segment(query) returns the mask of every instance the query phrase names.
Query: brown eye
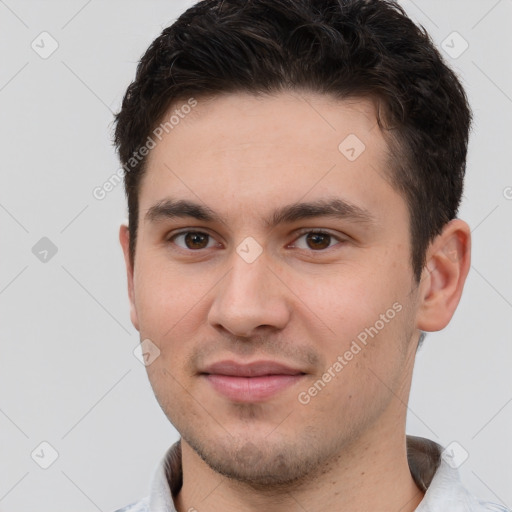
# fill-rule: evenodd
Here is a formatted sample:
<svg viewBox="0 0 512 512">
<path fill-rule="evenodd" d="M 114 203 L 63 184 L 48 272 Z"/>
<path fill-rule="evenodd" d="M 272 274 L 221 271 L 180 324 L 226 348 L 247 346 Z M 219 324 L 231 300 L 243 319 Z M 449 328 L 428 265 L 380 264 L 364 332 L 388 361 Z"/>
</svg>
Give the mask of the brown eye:
<svg viewBox="0 0 512 512">
<path fill-rule="evenodd" d="M 185 239 L 185 243 L 188 248 L 195 249 L 201 249 L 206 247 L 207 242 L 205 246 L 205 240 L 207 240 L 208 235 L 202 233 L 196 232 L 190 232 L 186 234 Z"/>
<path fill-rule="evenodd" d="M 330 244 L 331 235 L 324 233 L 309 233 L 306 238 L 307 242 L 312 249 L 326 249 Z"/>
<path fill-rule="evenodd" d="M 208 246 L 209 239 L 212 238 L 207 234 L 202 232 L 192 231 L 185 231 L 187 232 L 182 232 L 170 237 L 169 241 L 172 241 L 176 243 L 180 248 L 188 250 L 198 250 L 207 248 L 212 246 Z M 175 242 L 176 240 L 181 239 L 179 238 L 183 237 L 184 245 Z"/>
<path fill-rule="evenodd" d="M 329 233 L 321 231 L 310 231 L 312 230 L 301 233 L 294 243 L 299 249 L 318 251 L 322 251 L 334 246 L 333 239 L 339 242 L 343 241 Z M 297 243 L 300 239 L 304 239 L 305 243 Z"/>
</svg>

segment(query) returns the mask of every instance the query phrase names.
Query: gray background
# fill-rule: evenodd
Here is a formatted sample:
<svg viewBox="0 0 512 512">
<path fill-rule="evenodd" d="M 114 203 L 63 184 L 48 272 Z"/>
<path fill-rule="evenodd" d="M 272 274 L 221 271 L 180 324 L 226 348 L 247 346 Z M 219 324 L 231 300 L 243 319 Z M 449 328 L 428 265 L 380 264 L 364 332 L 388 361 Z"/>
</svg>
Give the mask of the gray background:
<svg viewBox="0 0 512 512">
<path fill-rule="evenodd" d="M 0 130 L 1 152 L 0 221 L 2 255 L 0 269 L 1 346 L 0 371 L 0 511 L 109 511 L 145 496 L 153 468 L 177 435 L 155 401 L 143 366 L 133 354 L 139 336 L 130 323 L 124 265 L 118 239 L 118 225 L 127 217 L 121 184 L 100 201 L 91 193 L 120 168 L 110 142 L 112 116 L 134 74 L 136 62 L 150 43 L 192 1 L 108 1 L 92 0 L 42 1 L 0 0 Z M 512 76 L 510 63 L 512 0 L 434 1 L 402 1 L 411 17 L 425 26 L 441 50 L 465 83 L 475 114 L 464 202 L 460 214 L 473 230 L 473 260 L 464 295 L 450 327 L 428 335 L 417 359 L 408 418 L 408 433 L 429 437 L 446 446 L 456 440 L 457 457 L 470 454 L 460 468 L 466 484 L 476 495 L 512 506 L 512 438 L 512 387 L 509 370 L 512 360 L 512 245 L 509 226 L 512 214 L 511 134 Z M 52 449 L 40 442 L 47 441 L 60 455 L 47 470 L 40 467 L 51 462 Z M 43 59 L 39 53 L 51 50 L 52 39 L 58 43 L 57 51 Z M 46 241 L 46 236 L 58 250 L 54 256 Z M 462 54 L 465 42 L 452 32 L 456 31 L 470 45 Z"/>
</svg>

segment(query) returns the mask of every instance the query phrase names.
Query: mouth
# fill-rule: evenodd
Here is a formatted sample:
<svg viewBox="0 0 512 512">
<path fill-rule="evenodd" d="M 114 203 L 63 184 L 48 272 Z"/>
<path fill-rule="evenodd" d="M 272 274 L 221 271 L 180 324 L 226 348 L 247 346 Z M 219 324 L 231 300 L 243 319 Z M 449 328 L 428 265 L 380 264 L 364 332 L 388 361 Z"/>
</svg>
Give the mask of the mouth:
<svg viewBox="0 0 512 512">
<path fill-rule="evenodd" d="M 221 361 L 205 368 L 200 374 L 213 388 L 217 392 L 232 401 L 242 403 L 261 402 L 267 400 L 297 383 L 306 375 L 303 371 L 272 361 L 258 361 L 247 364 L 243 364 L 232 361 Z"/>
</svg>

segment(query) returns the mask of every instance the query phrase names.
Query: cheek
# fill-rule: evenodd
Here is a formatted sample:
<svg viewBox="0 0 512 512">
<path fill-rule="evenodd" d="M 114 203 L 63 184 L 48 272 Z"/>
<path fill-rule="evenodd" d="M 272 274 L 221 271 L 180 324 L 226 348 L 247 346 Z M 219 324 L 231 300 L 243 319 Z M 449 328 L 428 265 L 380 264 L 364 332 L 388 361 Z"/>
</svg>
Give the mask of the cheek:
<svg viewBox="0 0 512 512">
<path fill-rule="evenodd" d="M 135 291 L 135 299 L 137 311 L 142 330 L 151 331 L 151 334 L 161 336 L 174 326 L 188 311 L 190 312 L 201 297 L 200 286 L 192 280 L 185 278 L 179 270 L 165 262 L 157 255 L 153 257 L 149 254 L 141 256 L 136 269 L 134 281 Z"/>
<path fill-rule="evenodd" d="M 296 304 L 302 318 L 313 348 L 321 354 L 326 366 L 320 375 L 315 375 L 315 379 L 328 380 L 322 399 L 315 401 L 318 407 L 334 402 L 343 402 L 350 408 L 378 396 L 387 389 L 379 379 L 383 379 L 393 386 L 403 367 L 409 338 L 412 333 L 412 317 L 408 306 L 410 299 L 410 283 L 406 277 L 391 273 L 392 261 L 373 267 L 345 268 L 332 274 L 329 279 L 315 281 L 318 286 L 308 288 L 306 280 L 302 282 L 304 302 Z"/>
<path fill-rule="evenodd" d="M 190 377 L 186 363 L 198 340 L 204 338 L 205 324 L 208 313 L 207 293 L 212 287 L 216 280 L 212 273 L 207 273 L 202 277 L 189 275 L 164 262 L 160 262 L 156 258 L 141 259 L 136 278 L 135 297 L 141 340 L 149 338 L 159 349 L 159 356 L 147 369 L 149 378 L 157 391 L 160 386 L 168 390 L 173 389 L 173 394 L 180 391 L 179 383 Z"/>
<path fill-rule="evenodd" d="M 382 309 L 384 321 L 380 317 L 381 308 L 373 304 L 374 308 L 365 307 L 366 318 L 361 314 L 361 310 L 357 309 L 357 316 L 347 314 L 347 318 L 340 318 L 336 327 L 336 335 L 323 339 L 323 347 L 316 346 L 325 353 L 326 364 L 319 374 L 312 375 L 297 398 L 300 405 L 298 412 L 303 421 L 316 428 L 321 424 L 321 429 L 328 427 L 333 433 L 347 435 L 357 431 L 360 425 L 374 421 L 388 406 L 391 402 L 402 395 L 402 381 L 407 368 L 406 332 L 409 319 L 406 310 L 396 302 L 387 309 Z M 395 406 L 400 407 L 400 399 Z M 378 312 L 376 321 L 374 312 Z"/>
<path fill-rule="evenodd" d="M 302 315 L 307 315 L 315 325 L 324 326 L 335 339 L 347 341 L 355 337 L 361 332 L 378 322 L 378 328 L 382 328 L 382 321 L 387 324 L 394 319 L 405 299 L 407 288 L 404 281 L 400 284 L 400 279 L 390 275 L 384 268 L 375 269 L 354 265 L 337 269 L 322 276 L 295 278 L 294 282 L 293 291 L 301 300 L 295 303 Z"/>
</svg>

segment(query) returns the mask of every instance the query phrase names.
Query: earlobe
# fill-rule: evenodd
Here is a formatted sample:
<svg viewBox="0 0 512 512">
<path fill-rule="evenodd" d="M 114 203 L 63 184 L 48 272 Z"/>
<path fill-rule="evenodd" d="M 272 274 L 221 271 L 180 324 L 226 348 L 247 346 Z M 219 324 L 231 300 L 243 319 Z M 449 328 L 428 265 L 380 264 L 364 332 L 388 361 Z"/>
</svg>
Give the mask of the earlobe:
<svg viewBox="0 0 512 512">
<path fill-rule="evenodd" d="M 129 244 L 130 237 L 128 225 L 122 224 L 119 231 L 119 240 L 123 251 L 127 276 L 127 282 L 130 305 L 130 315 L 131 321 L 136 330 L 139 331 L 138 317 L 135 304 L 134 281 L 134 270 L 130 259 Z"/>
<path fill-rule="evenodd" d="M 452 317 L 460 300 L 464 285 L 470 266 L 470 254 L 471 244 L 470 229 L 466 222 L 459 219 L 455 219 L 446 224 L 441 234 L 433 240 L 427 252 L 427 260 L 420 285 L 420 302 L 417 315 L 417 329 L 429 332 L 441 330 L 448 324 Z"/>
</svg>

